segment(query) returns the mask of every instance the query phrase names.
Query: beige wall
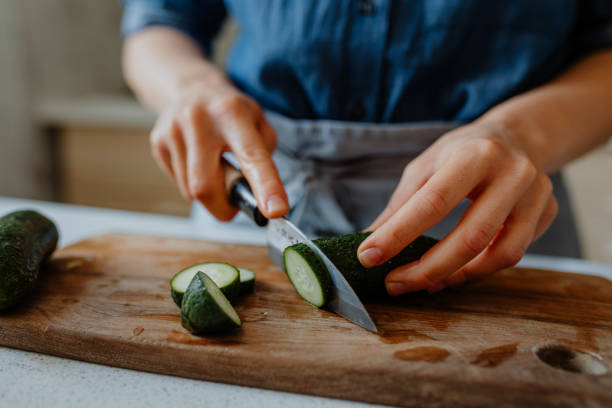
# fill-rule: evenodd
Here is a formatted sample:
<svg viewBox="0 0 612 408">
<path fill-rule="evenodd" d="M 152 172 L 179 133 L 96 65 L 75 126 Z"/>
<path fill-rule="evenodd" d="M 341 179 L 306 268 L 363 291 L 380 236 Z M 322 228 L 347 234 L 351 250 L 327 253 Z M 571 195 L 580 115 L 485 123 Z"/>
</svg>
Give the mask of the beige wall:
<svg viewBox="0 0 612 408">
<path fill-rule="evenodd" d="M 0 135 L 0 196 L 14 196 L 46 199 L 51 198 L 49 150 L 44 137 L 34 124 L 34 112 L 41 101 L 50 102 L 59 99 L 100 94 L 124 94 L 128 92 L 123 80 L 120 68 L 121 39 L 120 34 L 121 7 L 118 0 L 0 0 L 0 124 L 2 131 Z M 237 27 L 230 24 L 225 27 L 224 34 L 216 43 L 215 61 L 220 64 Z"/>
<path fill-rule="evenodd" d="M 33 146 L 32 134 L 27 107 L 29 103 L 29 90 L 27 84 L 26 56 L 20 40 L 23 33 L 23 24 L 22 15 L 18 12 L 19 6 L 19 0 L 2 0 L 0 4 L 0 129 L 0 195 L 6 195 L 33 196 L 39 190 L 39 186 L 33 185 L 36 174 L 33 164 L 39 159 L 41 151 Z"/>
<path fill-rule="evenodd" d="M 49 198 L 51 193 L 49 178 L 50 174 L 49 151 L 44 139 L 33 125 L 33 108 L 39 100 L 95 93 L 114 93 L 127 91 L 121 77 L 119 62 L 120 48 L 119 23 L 121 10 L 118 1 L 110 0 L 1 0 L 0 5 L 0 103 L 1 146 L 0 151 L 0 195 L 39 198 Z"/>
</svg>

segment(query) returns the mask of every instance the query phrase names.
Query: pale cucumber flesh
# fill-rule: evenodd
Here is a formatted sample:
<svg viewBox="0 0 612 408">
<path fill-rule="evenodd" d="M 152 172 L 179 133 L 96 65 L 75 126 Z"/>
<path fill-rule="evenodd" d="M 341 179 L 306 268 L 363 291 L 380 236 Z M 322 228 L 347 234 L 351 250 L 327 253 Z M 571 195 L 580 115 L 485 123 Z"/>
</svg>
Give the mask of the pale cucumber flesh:
<svg viewBox="0 0 612 408">
<path fill-rule="evenodd" d="M 307 301 L 315 306 L 320 307 L 325 303 L 325 296 L 324 291 L 319 280 L 308 262 L 304 259 L 300 253 L 289 248 L 285 251 L 284 258 L 287 273 L 292 283 L 299 295 L 303 297 Z"/>
<path fill-rule="evenodd" d="M 224 295 L 216 284 L 212 284 L 204 277 L 203 282 L 207 290 L 210 292 L 211 296 L 217 304 L 228 317 L 237 325 L 241 325 L 241 321 L 237 313 L 225 295 Z"/>
<path fill-rule="evenodd" d="M 253 280 L 255 279 L 255 274 L 252 270 L 240 267 L 238 267 L 238 268 L 240 275 L 240 281 L 241 283 Z"/>
<path fill-rule="evenodd" d="M 234 282 L 236 278 L 236 268 L 226 263 L 214 262 L 206 263 L 194 265 L 183 270 L 174 277 L 171 284 L 174 290 L 180 293 L 184 293 L 195 275 L 199 271 L 201 271 L 211 278 L 218 287 L 222 288 Z"/>
</svg>

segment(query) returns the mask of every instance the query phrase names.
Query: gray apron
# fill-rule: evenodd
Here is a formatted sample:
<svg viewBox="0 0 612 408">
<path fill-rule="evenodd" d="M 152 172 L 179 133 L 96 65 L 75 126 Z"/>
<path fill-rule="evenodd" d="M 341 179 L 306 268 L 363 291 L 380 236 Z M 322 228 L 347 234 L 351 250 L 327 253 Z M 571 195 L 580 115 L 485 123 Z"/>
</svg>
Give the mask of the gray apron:
<svg viewBox="0 0 612 408">
<path fill-rule="evenodd" d="M 438 122 L 399 124 L 368 124 L 320 120 L 294 120 L 269 112 L 266 118 L 277 133 L 278 145 L 273 158 L 277 166 L 287 192 L 292 209 L 288 217 L 307 234 L 312 237 L 335 235 L 362 230 L 369 226 L 385 207 L 399 180 L 405 166 L 443 134 L 457 126 L 457 123 Z M 567 192 L 559 173 L 551 176 L 559 206 L 559 214 L 550 229 L 529 249 L 529 253 L 575 257 L 580 257 L 580 249 Z M 465 199 L 457 208 L 426 233 L 440 239 L 452 230 L 469 204 Z M 203 219 L 203 208 L 196 204 L 193 212 L 196 219 Z M 251 222 L 245 217 L 238 217 L 236 224 L 247 224 Z"/>
</svg>

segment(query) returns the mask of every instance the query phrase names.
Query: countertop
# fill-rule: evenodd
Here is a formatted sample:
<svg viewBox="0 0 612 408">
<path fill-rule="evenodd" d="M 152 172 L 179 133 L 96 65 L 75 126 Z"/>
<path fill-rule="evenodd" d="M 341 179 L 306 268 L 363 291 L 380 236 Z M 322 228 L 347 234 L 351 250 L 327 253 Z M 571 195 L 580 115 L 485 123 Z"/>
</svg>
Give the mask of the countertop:
<svg viewBox="0 0 612 408">
<path fill-rule="evenodd" d="M 295 406 L 322 407 L 362 407 L 374 405 L 346 401 L 186 379 L 99 365 L 0 347 L 0 400 L 3 406 L 54 407 L 79 406 L 97 407 L 108 406 L 152 407 L 193 405 L 195 395 L 198 406 L 264 407 L 269 408 Z M 156 215 L 53 203 L 0 197 L 0 215 L 16 209 L 30 208 L 40 211 L 55 221 L 60 231 L 60 247 L 88 237 L 109 232 L 126 232 L 176 236 L 212 240 L 257 244 L 265 244 L 265 235 L 263 229 L 247 229 L 231 226 L 210 231 L 196 229 L 188 218 Z M 612 279 L 612 265 L 597 263 L 565 258 L 555 258 L 531 255 L 525 256 L 521 264 L 527 266 L 593 274 Z"/>
</svg>

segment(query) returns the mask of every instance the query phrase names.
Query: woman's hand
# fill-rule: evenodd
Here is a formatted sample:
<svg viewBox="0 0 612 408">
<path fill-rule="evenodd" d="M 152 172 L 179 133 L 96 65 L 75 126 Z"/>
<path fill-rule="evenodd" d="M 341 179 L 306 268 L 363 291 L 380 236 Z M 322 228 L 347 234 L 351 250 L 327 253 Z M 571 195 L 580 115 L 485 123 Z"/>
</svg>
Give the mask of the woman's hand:
<svg viewBox="0 0 612 408">
<path fill-rule="evenodd" d="M 478 121 L 447 133 L 407 166 L 387 207 L 369 228 L 375 231 L 363 242 L 358 251 L 360 261 L 367 268 L 383 263 L 398 253 L 420 235 L 441 220 L 465 197 L 473 202 L 455 229 L 423 256 L 420 260 L 393 270 L 386 278 L 387 291 L 392 295 L 424 289 L 434 292 L 448 286 L 481 277 L 517 263 L 528 247 L 549 227 L 557 212 L 557 204 L 552 192 L 552 182 L 542 171 L 538 170 L 523 148 L 519 139 L 505 128 L 492 122 Z"/>
<path fill-rule="evenodd" d="M 150 138 L 153 156 L 161 167 L 175 180 L 183 196 L 189 200 L 198 200 L 217 218 L 225 221 L 233 218 L 237 210 L 228 203 L 221 163 L 222 152 L 230 151 L 234 153 L 241 165 L 241 170 L 248 181 L 257 200 L 259 209 L 268 218 L 282 216 L 289 211 L 288 200 L 271 156 L 276 144 L 275 133 L 265 118 L 262 110 L 257 103 L 228 84 L 214 90 L 209 87 L 191 86 L 188 94 L 182 95 L 170 106 L 163 111 L 153 129 Z"/>
</svg>

